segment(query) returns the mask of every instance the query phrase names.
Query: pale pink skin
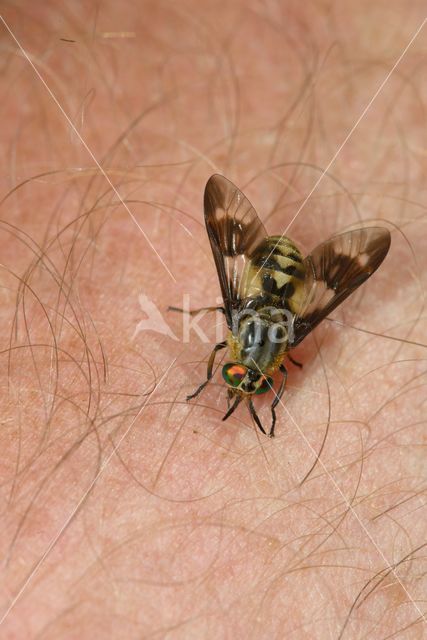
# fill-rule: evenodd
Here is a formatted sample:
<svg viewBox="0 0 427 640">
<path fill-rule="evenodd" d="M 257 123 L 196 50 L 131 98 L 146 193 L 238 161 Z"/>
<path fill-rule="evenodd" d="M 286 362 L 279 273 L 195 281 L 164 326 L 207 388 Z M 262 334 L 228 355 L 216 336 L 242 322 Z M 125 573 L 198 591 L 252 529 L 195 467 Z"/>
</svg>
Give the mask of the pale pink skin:
<svg viewBox="0 0 427 640">
<path fill-rule="evenodd" d="M 190 292 L 193 306 L 214 305 L 220 289 L 203 224 L 202 192 L 209 175 L 220 171 L 246 191 L 272 234 L 284 231 L 425 17 L 424 2 L 181 2 L 23 3 L 5 6 L 3 16 L 79 132 L 75 133 L 5 28 L 3 35 L 2 96 L 2 198 L 19 186 L 1 205 L 2 397 L 0 441 L 1 487 L 1 639 L 169 638 L 369 639 L 426 637 L 421 613 L 426 610 L 425 486 L 426 348 L 405 342 L 426 343 L 424 300 L 427 274 L 425 192 L 427 179 L 425 29 L 417 38 L 288 231 L 305 252 L 332 233 L 361 220 L 386 220 L 393 236 L 391 252 L 377 274 L 334 317 L 354 327 L 399 338 L 395 341 L 326 322 L 294 354 L 305 365 L 302 373 L 289 364 L 289 379 L 272 441 L 257 433 L 243 405 L 227 423 L 220 422 L 227 405 L 220 373 L 197 401 L 187 406 L 184 398 L 203 380 L 210 347 L 194 337 L 189 345 L 149 331 L 133 334 L 143 315 L 137 297 L 144 291 L 179 337 L 182 317 L 165 313 L 169 304 L 181 305 L 183 293 Z M 124 208 L 78 137 L 80 133 L 129 208 Z M 327 429 L 329 398 L 331 419 L 320 461 L 302 486 Z M 174 282 L 138 228 L 135 219 L 176 278 Z M 268 424 L 270 395 L 257 403 L 261 418 Z M 214 341 L 213 316 L 201 323 Z M 13 322 L 17 304 L 17 336 Z"/>
</svg>

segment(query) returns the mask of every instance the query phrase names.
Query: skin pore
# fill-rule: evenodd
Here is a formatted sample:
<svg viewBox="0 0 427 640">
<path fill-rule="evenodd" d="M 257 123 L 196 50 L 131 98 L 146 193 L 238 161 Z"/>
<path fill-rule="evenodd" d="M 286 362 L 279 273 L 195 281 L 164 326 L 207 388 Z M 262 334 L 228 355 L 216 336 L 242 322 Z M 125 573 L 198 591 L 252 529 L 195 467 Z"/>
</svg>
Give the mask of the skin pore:
<svg viewBox="0 0 427 640">
<path fill-rule="evenodd" d="M 424 637 L 426 604 L 425 418 L 426 335 L 425 302 L 427 263 L 425 227 L 426 142 L 425 29 L 421 31 L 368 109 L 368 105 L 421 25 L 425 12 L 422 2 L 198 2 L 36 3 L 25 0 L 4 5 L 2 34 L 1 309 L 2 402 L 0 439 L 1 559 L 1 638 L 128 638 L 416 639 Z M 334 232 L 365 221 L 385 224 L 392 233 L 392 250 L 377 274 L 293 353 L 303 371 L 288 363 L 289 376 L 272 441 L 258 433 L 243 405 L 225 424 L 226 395 L 219 371 L 201 396 L 187 404 L 184 398 L 203 381 L 219 318 L 207 314 L 199 324 L 211 342 L 204 343 L 194 331 L 183 341 L 183 316 L 166 312 L 168 305 L 182 306 L 185 293 L 192 308 L 218 304 L 219 286 L 203 223 L 202 196 L 206 180 L 216 171 L 229 177 L 248 195 L 270 234 L 288 233 L 305 254 Z M 148 301 L 156 306 L 171 334 L 142 328 Z M 260 417 L 268 425 L 271 394 L 256 400 Z"/>
</svg>

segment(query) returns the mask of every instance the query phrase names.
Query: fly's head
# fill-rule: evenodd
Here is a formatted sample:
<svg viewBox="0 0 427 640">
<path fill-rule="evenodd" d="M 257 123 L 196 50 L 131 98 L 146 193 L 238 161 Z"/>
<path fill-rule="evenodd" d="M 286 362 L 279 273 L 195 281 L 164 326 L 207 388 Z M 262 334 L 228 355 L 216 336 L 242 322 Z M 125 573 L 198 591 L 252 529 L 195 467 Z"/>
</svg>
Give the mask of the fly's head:
<svg viewBox="0 0 427 640">
<path fill-rule="evenodd" d="M 273 382 L 272 378 L 239 363 L 225 363 L 222 369 L 222 376 L 228 387 L 230 395 L 238 395 L 247 396 L 264 394 L 272 388 Z"/>
</svg>

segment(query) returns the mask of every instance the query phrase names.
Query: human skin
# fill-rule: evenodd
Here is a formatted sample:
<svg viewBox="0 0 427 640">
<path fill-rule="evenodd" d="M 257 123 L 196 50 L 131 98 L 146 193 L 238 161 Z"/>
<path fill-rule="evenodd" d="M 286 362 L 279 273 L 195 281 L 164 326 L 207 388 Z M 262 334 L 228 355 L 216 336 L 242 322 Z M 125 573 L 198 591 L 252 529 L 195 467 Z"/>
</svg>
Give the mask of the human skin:
<svg viewBox="0 0 427 640">
<path fill-rule="evenodd" d="M 424 637 L 426 569 L 425 359 L 426 222 L 425 29 L 418 35 L 371 105 L 372 99 L 424 19 L 422 3 L 386 2 L 124 2 L 116 3 L 8 3 L 2 18 L 29 56 L 28 60 L 4 24 L 2 32 L 1 313 L 2 397 L 0 443 L 1 515 L 1 639 L 169 638 L 415 639 Z M 280 406 L 274 440 L 257 432 L 244 405 L 225 423 L 226 399 L 220 373 L 198 399 L 187 404 L 184 399 L 204 378 L 217 318 L 205 316 L 199 324 L 212 341 L 206 344 L 193 332 L 189 342 L 183 340 L 183 316 L 166 312 L 168 305 L 181 306 L 186 293 L 193 308 L 216 304 L 219 287 L 203 223 L 202 194 L 207 178 L 217 172 L 225 174 L 247 193 L 271 233 L 287 232 L 306 253 L 330 234 L 356 223 L 375 220 L 392 231 L 392 249 L 379 271 L 336 313 L 295 351 L 303 371 L 289 364 L 288 386 Z M 153 302 L 177 339 L 142 327 L 141 293 Z M 262 420 L 268 427 L 270 395 L 256 403 Z"/>
</svg>

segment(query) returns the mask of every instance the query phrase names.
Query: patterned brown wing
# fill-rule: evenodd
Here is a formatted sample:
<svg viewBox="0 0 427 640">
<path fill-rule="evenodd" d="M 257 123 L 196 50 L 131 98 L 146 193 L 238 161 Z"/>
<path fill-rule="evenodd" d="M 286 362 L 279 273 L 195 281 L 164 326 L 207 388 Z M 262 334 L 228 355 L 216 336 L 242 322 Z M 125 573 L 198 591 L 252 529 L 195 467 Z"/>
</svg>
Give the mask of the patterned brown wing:
<svg viewBox="0 0 427 640">
<path fill-rule="evenodd" d="M 251 203 L 237 187 L 223 176 L 216 174 L 209 179 L 206 185 L 204 196 L 204 208 L 205 222 L 216 266 L 225 307 L 228 325 L 231 326 L 232 310 L 238 307 L 240 301 L 244 296 L 245 285 L 242 281 L 242 274 L 246 263 L 251 257 L 257 247 L 267 235 L 264 227 Z"/>
<path fill-rule="evenodd" d="M 306 271 L 304 301 L 295 319 L 293 340 L 290 346 L 294 347 L 298 344 L 328 315 L 364 282 L 375 272 L 387 255 L 390 245 L 391 239 L 389 231 L 385 228 L 379 227 L 367 227 L 353 230 L 334 236 L 316 248 L 304 261 Z"/>
</svg>

